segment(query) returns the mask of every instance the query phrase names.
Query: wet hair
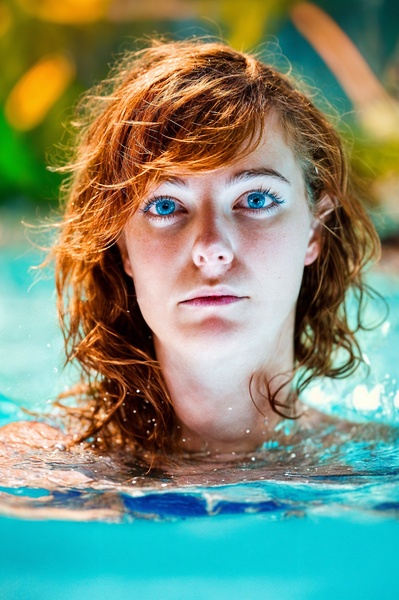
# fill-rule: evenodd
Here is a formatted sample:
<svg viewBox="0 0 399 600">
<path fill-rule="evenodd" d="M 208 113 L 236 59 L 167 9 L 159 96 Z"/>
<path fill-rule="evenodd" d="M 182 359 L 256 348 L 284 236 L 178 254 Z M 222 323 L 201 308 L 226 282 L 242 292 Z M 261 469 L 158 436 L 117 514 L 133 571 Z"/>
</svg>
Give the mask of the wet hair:
<svg viewBox="0 0 399 600">
<path fill-rule="evenodd" d="M 361 325 L 361 307 L 366 288 L 362 278 L 364 265 L 379 254 L 379 241 L 361 201 L 352 186 L 347 159 L 339 136 L 330 122 L 288 77 L 250 55 L 239 52 L 222 43 L 195 41 L 153 42 L 150 48 L 125 55 L 108 79 L 84 97 L 78 108 L 76 121 L 77 133 L 74 156 L 61 171 L 70 173 L 63 187 L 63 215 L 50 256 L 55 262 L 59 312 L 66 345 L 67 362 L 77 362 L 81 372 L 81 382 L 67 393 L 80 399 L 75 409 L 69 408 L 83 426 L 80 438 L 106 444 L 131 444 L 137 451 L 170 452 L 177 448 L 178 426 L 170 396 L 155 355 L 151 333 L 138 308 L 133 281 L 124 271 L 117 241 L 128 219 L 141 203 L 149 187 L 154 185 L 173 168 L 194 171 L 210 170 L 225 165 L 255 149 L 262 136 L 268 115 L 273 114 L 302 169 L 310 207 L 316 216 L 322 214 L 326 197 L 330 197 L 330 210 L 320 217 L 323 221 L 321 247 L 317 260 L 305 268 L 297 305 L 294 337 L 296 392 L 300 393 L 313 378 L 319 376 L 343 377 L 355 370 L 361 355 L 354 333 Z M 359 302 L 358 318 L 351 323 L 344 300 L 349 288 L 355 291 Z M 276 393 L 268 398 L 275 412 L 286 415 L 287 408 L 279 404 Z"/>
</svg>

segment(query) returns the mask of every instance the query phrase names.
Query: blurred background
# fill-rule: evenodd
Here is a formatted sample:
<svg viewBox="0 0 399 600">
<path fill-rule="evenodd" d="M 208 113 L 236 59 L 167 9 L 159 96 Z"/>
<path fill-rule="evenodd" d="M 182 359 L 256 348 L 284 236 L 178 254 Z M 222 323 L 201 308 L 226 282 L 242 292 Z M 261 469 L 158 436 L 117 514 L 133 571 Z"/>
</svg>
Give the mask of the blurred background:
<svg viewBox="0 0 399 600">
<path fill-rule="evenodd" d="M 152 34 L 162 34 L 174 40 L 201 34 L 222 37 L 238 49 L 251 50 L 262 47 L 266 55 L 270 42 L 277 53 L 276 62 L 285 70 L 292 64 L 294 71 L 307 83 L 320 90 L 341 117 L 339 127 L 353 148 L 353 165 L 359 175 L 368 181 L 373 194 L 374 217 L 382 236 L 389 237 L 399 230 L 399 3 L 395 0 L 320 0 L 313 2 L 289 0 L 0 0 L 0 141 L 0 214 L 3 224 L 0 228 L 0 244 L 5 244 L 10 236 L 8 220 L 11 216 L 39 212 L 41 216 L 56 205 L 60 176 L 50 172 L 46 168 L 57 145 L 68 140 L 64 126 L 79 95 L 93 84 L 106 76 L 110 65 L 121 51 L 138 46 L 136 41 Z M 321 96 L 316 95 L 315 101 L 323 106 Z"/>
</svg>

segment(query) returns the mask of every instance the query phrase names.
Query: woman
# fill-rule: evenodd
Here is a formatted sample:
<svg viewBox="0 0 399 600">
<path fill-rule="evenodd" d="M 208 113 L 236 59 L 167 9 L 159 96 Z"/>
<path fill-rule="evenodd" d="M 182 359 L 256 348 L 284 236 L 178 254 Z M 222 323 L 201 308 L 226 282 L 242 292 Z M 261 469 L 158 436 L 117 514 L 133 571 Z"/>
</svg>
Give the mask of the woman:
<svg viewBox="0 0 399 600">
<path fill-rule="evenodd" d="M 79 362 L 82 375 L 81 383 L 68 394 L 79 397 L 78 409 L 70 409 L 83 427 L 75 440 L 90 439 L 101 445 L 125 445 L 152 455 L 185 451 L 216 454 L 254 451 L 270 438 L 282 418 L 296 419 L 299 428 L 318 416 L 304 409 L 296 397 L 315 376 L 341 376 L 352 372 L 359 361 L 359 350 L 342 301 L 349 287 L 363 295 L 362 271 L 365 264 L 379 253 L 378 237 L 350 183 L 347 160 L 335 129 L 306 96 L 296 89 L 290 79 L 252 57 L 219 43 L 187 42 L 153 43 L 152 47 L 124 58 L 107 82 L 86 97 L 80 108 L 79 137 L 73 159 L 62 171 L 72 174 L 65 187 L 65 211 L 51 255 L 55 260 L 59 308 L 69 361 Z"/>
</svg>

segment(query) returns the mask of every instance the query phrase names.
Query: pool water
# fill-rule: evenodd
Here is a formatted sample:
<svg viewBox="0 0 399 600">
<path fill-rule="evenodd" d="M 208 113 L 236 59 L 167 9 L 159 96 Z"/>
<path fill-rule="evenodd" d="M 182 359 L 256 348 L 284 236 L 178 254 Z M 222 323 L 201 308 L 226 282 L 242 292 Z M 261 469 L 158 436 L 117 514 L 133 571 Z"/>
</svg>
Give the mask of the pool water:
<svg viewBox="0 0 399 600">
<path fill-rule="evenodd" d="M 399 598 L 399 586 L 397 541 L 399 530 L 399 447 L 398 443 L 399 403 L 398 367 L 399 317 L 399 280 L 376 272 L 371 281 L 387 298 L 391 314 L 371 332 L 362 334 L 362 345 L 371 373 L 360 371 L 349 380 L 315 382 L 304 400 L 330 414 L 358 424 L 344 429 L 333 426 L 284 441 L 285 422 L 278 435 L 264 448 L 236 463 L 188 462 L 147 473 L 147 468 L 127 455 L 100 456 L 90 451 L 70 453 L 60 449 L 5 450 L 7 460 L 0 462 L 0 524 L 2 542 L 0 553 L 0 598 L 74 598 L 92 594 L 99 598 L 215 598 Z M 0 425 L 26 418 L 23 408 L 41 412 L 47 410 L 54 396 L 75 374 L 62 374 L 62 345 L 56 322 L 52 279 L 35 282 L 27 268 L 38 260 L 23 244 L 0 252 L 2 283 L 0 307 Z M 381 311 L 377 305 L 369 306 L 370 317 L 377 321 Z"/>
</svg>

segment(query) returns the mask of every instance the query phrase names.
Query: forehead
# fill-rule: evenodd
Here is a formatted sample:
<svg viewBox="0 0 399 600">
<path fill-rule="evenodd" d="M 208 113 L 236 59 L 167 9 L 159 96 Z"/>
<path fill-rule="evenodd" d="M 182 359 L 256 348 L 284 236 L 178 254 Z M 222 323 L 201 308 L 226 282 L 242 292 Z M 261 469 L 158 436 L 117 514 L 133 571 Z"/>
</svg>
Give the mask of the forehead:
<svg viewBox="0 0 399 600">
<path fill-rule="evenodd" d="M 233 184 L 244 179 L 243 174 L 249 176 L 261 176 L 274 178 L 286 183 L 297 185 L 303 182 L 302 170 L 299 161 L 296 157 L 283 128 L 275 115 L 271 114 L 264 120 L 263 127 L 259 127 L 254 139 L 255 143 L 247 140 L 240 146 L 232 160 L 222 165 L 207 169 L 196 169 L 184 167 L 178 164 L 163 170 L 156 178 L 158 183 L 167 183 L 178 186 L 184 185 L 188 178 L 201 178 L 205 175 L 213 176 L 227 184 Z"/>
</svg>

